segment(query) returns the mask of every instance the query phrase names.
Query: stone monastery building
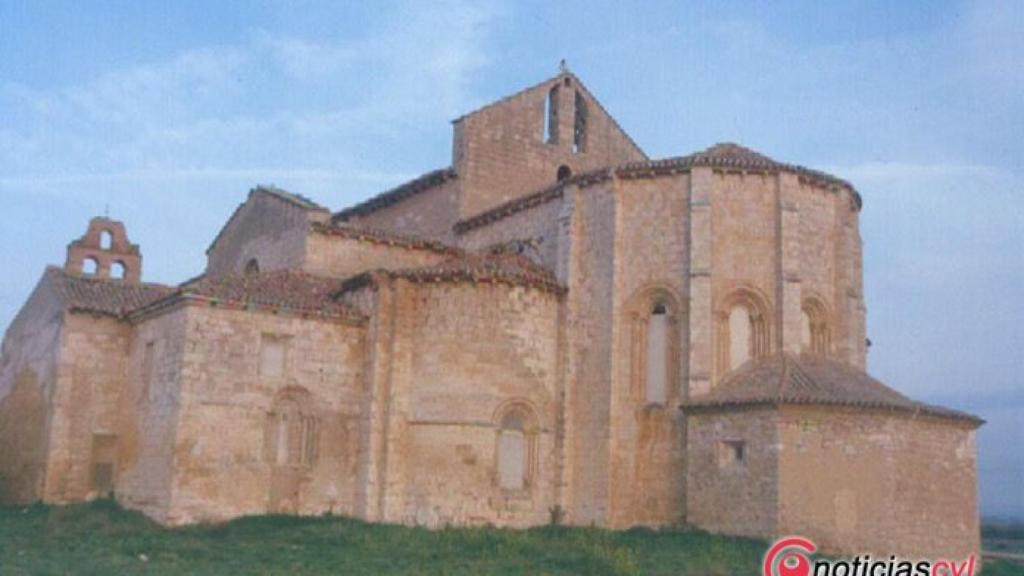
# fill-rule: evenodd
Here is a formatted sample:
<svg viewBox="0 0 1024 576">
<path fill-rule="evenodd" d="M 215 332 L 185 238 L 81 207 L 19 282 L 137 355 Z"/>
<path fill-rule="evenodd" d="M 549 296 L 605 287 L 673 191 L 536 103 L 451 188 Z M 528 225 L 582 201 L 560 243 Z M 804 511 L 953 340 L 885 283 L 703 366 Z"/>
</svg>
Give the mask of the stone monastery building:
<svg viewBox="0 0 1024 576">
<path fill-rule="evenodd" d="M 567 524 L 618 527 L 688 523 L 711 531 L 768 538 L 792 533 L 810 537 L 826 550 L 957 557 L 979 549 L 974 415 L 915 402 L 867 375 L 858 192 L 838 177 L 773 160 L 736 144 L 720 144 L 688 156 L 651 160 L 572 73 L 557 76 L 454 120 L 452 164 L 335 213 L 304 197 L 271 187 L 255 187 L 210 243 L 204 273 L 175 287 L 142 282 L 142 255 L 120 222 L 95 217 L 84 236 L 70 243 L 64 267 L 49 267 L 4 337 L 0 367 L 0 501 L 69 503 L 109 495 L 165 524 L 204 522 L 261 513 L 331 514 L 434 527 L 450 524 L 539 525 L 561 516 Z"/>
</svg>

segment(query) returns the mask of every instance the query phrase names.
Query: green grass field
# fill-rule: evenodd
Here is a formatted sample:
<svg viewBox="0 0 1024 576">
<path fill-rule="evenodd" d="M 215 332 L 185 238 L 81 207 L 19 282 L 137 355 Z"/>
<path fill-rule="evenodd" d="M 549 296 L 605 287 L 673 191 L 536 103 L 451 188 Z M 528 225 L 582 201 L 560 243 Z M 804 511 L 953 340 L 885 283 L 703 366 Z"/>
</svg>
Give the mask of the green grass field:
<svg viewBox="0 0 1024 576">
<path fill-rule="evenodd" d="M 766 544 L 762 541 L 714 536 L 694 530 L 634 530 L 619 532 L 596 529 L 549 527 L 523 531 L 491 529 L 448 529 L 440 531 L 370 524 L 338 517 L 302 518 L 274 516 L 248 518 L 221 525 L 163 529 L 139 514 L 122 510 L 110 501 L 62 507 L 0 508 L 0 574 L 85 574 L 210 575 L 283 574 L 294 576 L 311 574 L 564 575 L 755 575 Z M 987 565 L 985 576 L 1024 575 L 1024 567 L 1001 563 Z"/>
</svg>

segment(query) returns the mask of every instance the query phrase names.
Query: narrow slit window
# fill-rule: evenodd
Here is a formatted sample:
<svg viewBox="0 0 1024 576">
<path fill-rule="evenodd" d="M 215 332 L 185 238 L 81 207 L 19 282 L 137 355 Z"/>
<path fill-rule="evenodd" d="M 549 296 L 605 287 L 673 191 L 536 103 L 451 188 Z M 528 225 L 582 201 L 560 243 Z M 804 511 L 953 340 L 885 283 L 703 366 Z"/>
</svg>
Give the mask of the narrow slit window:
<svg viewBox="0 0 1024 576">
<path fill-rule="evenodd" d="M 668 352 L 668 321 L 667 310 L 664 304 L 655 304 L 648 319 L 646 340 L 647 344 L 646 389 L 646 402 L 653 404 L 664 404 L 667 400 Z"/>
<path fill-rule="evenodd" d="M 573 153 L 578 154 L 586 152 L 587 138 L 588 109 L 586 100 L 578 90 L 575 93 L 575 108 L 574 123 L 573 146 Z"/>
<path fill-rule="evenodd" d="M 546 143 L 553 144 L 558 142 L 558 131 L 559 125 L 558 116 L 559 86 L 556 85 L 550 89 L 547 96 L 545 108 L 544 123 L 544 140 Z"/>
</svg>

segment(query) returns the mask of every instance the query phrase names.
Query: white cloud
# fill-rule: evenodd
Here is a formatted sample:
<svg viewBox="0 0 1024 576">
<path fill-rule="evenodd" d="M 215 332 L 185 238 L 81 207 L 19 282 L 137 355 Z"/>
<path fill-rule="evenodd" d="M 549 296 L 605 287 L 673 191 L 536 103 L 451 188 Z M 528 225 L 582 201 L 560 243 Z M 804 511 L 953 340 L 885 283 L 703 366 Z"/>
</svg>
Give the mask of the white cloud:
<svg viewBox="0 0 1024 576">
<path fill-rule="evenodd" d="M 238 45 L 204 47 L 185 51 L 163 61 L 110 72 L 82 84 L 45 90 L 10 83 L 0 86 L 0 108 L 11 112 L 12 121 L 0 129 L 0 169 L 8 181 L 93 174 L 167 173 L 172 179 L 183 173 L 274 170 L 289 168 L 347 174 L 356 179 L 389 163 L 388 149 L 404 152 L 402 135 L 409 130 L 442 129 L 448 119 L 477 101 L 470 95 L 469 80 L 487 61 L 487 38 L 497 12 L 492 4 L 452 2 L 426 5 L 410 2 L 386 20 L 393 23 L 359 37 L 316 42 L 257 29 Z"/>
</svg>

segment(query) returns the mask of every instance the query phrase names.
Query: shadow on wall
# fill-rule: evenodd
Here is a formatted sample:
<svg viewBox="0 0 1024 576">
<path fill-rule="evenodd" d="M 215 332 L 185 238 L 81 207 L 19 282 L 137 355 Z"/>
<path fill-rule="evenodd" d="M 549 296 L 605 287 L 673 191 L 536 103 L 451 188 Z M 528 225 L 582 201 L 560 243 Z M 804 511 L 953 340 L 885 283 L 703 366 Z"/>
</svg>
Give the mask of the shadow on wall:
<svg viewBox="0 0 1024 576">
<path fill-rule="evenodd" d="M 45 399 L 34 372 L 28 368 L 17 373 L 14 386 L 10 393 L 0 401 L 0 504 L 23 503 L 33 502 L 39 498 L 38 490 L 40 465 L 43 455 L 43 432 L 45 424 Z"/>
</svg>

